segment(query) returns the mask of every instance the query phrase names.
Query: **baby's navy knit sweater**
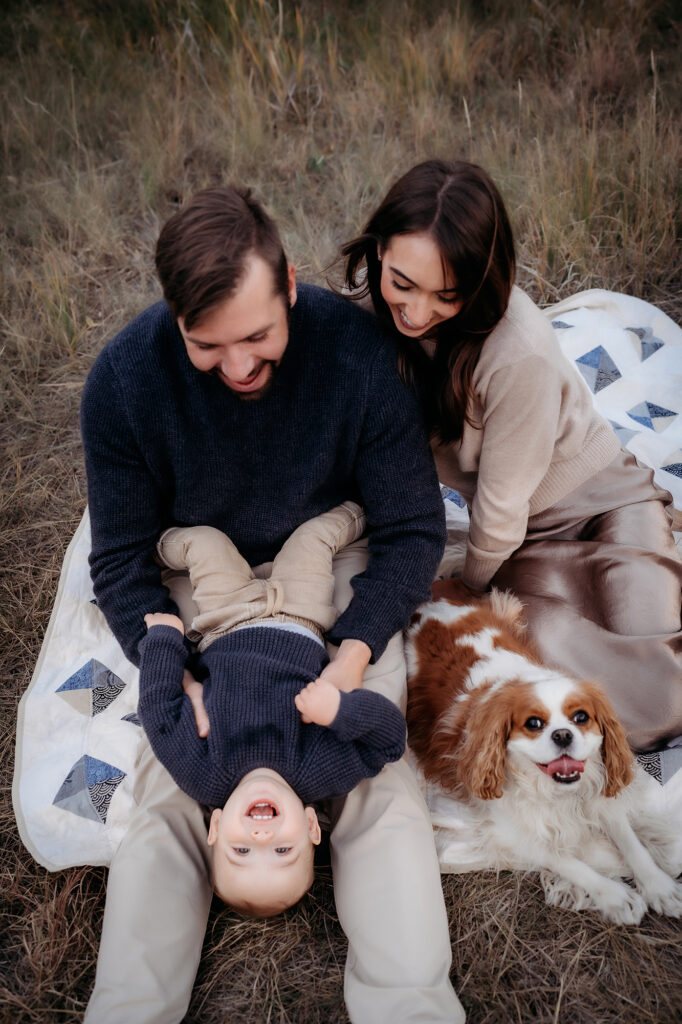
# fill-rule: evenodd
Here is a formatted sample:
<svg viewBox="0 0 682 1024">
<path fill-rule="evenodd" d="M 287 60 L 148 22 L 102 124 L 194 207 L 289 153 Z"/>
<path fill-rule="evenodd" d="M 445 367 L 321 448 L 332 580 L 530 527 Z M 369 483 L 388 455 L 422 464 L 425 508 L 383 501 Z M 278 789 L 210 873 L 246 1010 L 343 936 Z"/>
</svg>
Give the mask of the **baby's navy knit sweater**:
<svg viewBox="0 0 682 1024">
<path fill-rule="evenodd" d="M 214 375 L 198 371 L 189 361 L 183 340 L 165 302 L 155 304 L 134 320 L 100 353 L 85 384 L 81 414 L 92 535 L 91 570 L 97 602 L 128 657 L 136 663 L 146 612 L 177 611 L 164 586 L 154 556 L 158 536 L 170 525 L 211 525 L 225 532 L 252 566 L 272 559 L 297 526 L 349 499 L 363 505 L 367 515 L 370 557 L 367 569 L 353 580 L 354 597 L 328 635 L 335 644 L 348 637 L 366 641 L 376 661 L 392 635 L 406 626 L 413 608 L 428 597 L 445 539 L 444 511 L 433 462 L 414 397 L 399 378 L 393 341 L 381 332 L 374 318 L 348 300 L 316 287 L 301 285 L 290 316 L 289 341 L 268 393 L 257 401 L 244 401 Z"/>
<path fill-rule="evenodd" d="M 399 709 L 382 695 L 363 689 L 341 694 L 340 709 L 329 728 L 302 722 L 293 698 L 309 682 L 318 677 L 328 660 L 324 647 L 312 638 L 275 627 L 250 626 L 231 632 L 216 640 L 198 659 L 208 675 L 204 682 L 204 702 L 211 726 L 207 739 L 198 737 L 190 699 L 183 693 L 182 680 L 187 651 L 180 631 L 170 626 L 153 626 L 140 643 L 140 716 L 155 754 L 183 790 L 196 800 L 213 807 L 222 807 L 240 780 L 254 768 L 267 767 L 278 772 L 305 803 L 347 794 L 364 778 L 375 776 L 386 763 L 400 759 L 405 745 L 405 722 Z"/>
</svg>

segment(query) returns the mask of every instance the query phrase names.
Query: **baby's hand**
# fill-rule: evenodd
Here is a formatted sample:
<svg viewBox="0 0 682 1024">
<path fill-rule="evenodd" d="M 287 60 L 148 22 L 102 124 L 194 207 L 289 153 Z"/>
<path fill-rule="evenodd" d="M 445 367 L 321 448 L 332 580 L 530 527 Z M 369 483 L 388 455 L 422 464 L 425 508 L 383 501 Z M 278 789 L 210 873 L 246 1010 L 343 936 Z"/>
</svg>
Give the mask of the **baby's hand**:
<svg viewBox="0 0 682 1024">
<path fill-rule="evenodd" d="M 294 697 L 296 707 L 301 714 L 304 723 L 314 723 L 324 726 L 329 726 L 334 719 L 339 709 L 341 697 L 339 689 L 329 681 L 322 678 L 318 678 L 310 683 Z"/>
<path fill-rule="evenodd" d="M 143 617 L 148 630 L 155 625 L 162 625 L 174 627 L 184 636 L 184 626 L 182 620 L 176 615 L 168 613 L 148 613 Z"/>
</svg>

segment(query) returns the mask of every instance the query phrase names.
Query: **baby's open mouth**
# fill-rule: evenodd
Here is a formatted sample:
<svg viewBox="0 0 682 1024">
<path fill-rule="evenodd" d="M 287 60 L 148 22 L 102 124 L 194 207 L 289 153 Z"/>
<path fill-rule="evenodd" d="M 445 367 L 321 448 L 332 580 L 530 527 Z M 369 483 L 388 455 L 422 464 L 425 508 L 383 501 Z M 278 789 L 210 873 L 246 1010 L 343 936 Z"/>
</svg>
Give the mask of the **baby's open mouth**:
<svg viewBox="0 0 682 1024">
<path fill-rule="evenodd" d="M 247 816 L 255 820 L 270 820 L 278 815 L 278 811 L 274 804 L 267 801 L 256 801 L 250 805 L 247 811 Z"/>
<path fill-rule="evenodd" d="M 576 782 L 580 779 L 581 774 L 584 770 L 585 762 L 576 760 L 566 755 L 564 755 L 547 764 L 536 763 L 540 769 L 554 779 L 554 781 L 564 784 L 568 784 Z"/>
</svg>

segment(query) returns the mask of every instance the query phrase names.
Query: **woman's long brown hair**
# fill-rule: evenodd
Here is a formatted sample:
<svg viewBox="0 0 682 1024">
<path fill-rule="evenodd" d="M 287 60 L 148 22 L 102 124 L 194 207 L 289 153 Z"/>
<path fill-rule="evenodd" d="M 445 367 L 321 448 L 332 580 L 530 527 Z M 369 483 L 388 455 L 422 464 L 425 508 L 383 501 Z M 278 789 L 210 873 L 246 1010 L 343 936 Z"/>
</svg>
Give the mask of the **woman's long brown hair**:
<svg viewBox="0 0 682 1024">
<path fill-rule="evenodd" d="M 436 352 L 431 360 L 417 343 L 398 335 L 402 376 L 419 394 L 432 435 L 445 444 L 460 441 L 465 422 L 474 425 L 470 411 L 474 392 L 473 376 L 483 343 L 506 312 L 515 276 L 515 255 L 511 228 L 501 195 L 487 173 L 476 165 L 462 161 L 452 162 L 434 159 L 418 164 L 395 183 L 368 222 L 362 234 L 341 248 L 346 260 L 346 286 L 358 297 L 370 294 L 378 317 L 394 329 L 393 319 L 380 290 L 381 266 L 379 254 L 394 236 L 421 233 L 430 234 L 441 253 L 444 266 L 452 268 L 462 306 L 456 316 L 441 323 L 435 330 Z M 368 276 L 361 281 L 359 271 L 365 262 Z"/>
</svg>

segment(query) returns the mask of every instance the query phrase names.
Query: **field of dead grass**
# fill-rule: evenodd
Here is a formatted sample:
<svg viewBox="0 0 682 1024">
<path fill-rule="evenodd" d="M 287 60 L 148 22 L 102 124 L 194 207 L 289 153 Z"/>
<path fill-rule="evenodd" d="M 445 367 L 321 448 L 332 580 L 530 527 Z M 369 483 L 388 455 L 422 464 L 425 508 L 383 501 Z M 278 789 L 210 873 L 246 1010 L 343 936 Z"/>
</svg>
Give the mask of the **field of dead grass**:
<svg viewBox="0 0 682 1024">
<path fill-rule="evenodd" d="M 132 316 L 160 294 L 151 267 L 158 227 L 186 196 L 202 186 L 225 181 L 249 182 L 277 218 L 302 279 L 320 283 L 342 240 L 354 234 L 388 183 L 417 160 L 432 155 L 471 158 L 490 169 L 507 199 L 519 242 L 520 282 L 539 302 L 551 302 L 586 287 L 604 287 L 645 297 L 682 322 L 680 246 L 681 88 L 679 4 L 657 0 L 545 0 L 434 1 L 342 0 L 198 0 L 9 2 L 0 15 L 0 149 L 2 164 L 0 263 L 0 444 L 0 615 L 5 683 L 0 692 L 1 807 L 0 1006 L 12 1024 L 46 1024 L 79 1020 L 92 987 L 106 876 L 104 869 L 79 868 L 50 875 L 34 863 L 18 840 L 10 802 L 16 706 L 30 679 L 51 610 L 64 551 L 85 507 L 85 489 L 77 422 L 80 389 L 97 350 Z M 546 907 L 537 880 L 509 874 L 444 877 L 454 956 L 452 977 L 473 1024 L 669 1024 L 682 1018 L 682 936 L 679 924 L 650 915 L 634 930 Z M 335 917 L 330 876 L 322 871 L 308 902 L 274 921 L 248 922 L 217 906 L 212 915 L 188 1020 L 196 1024 L 345 1022 L 341 983 L 346 944 Z"/>
</svg>

